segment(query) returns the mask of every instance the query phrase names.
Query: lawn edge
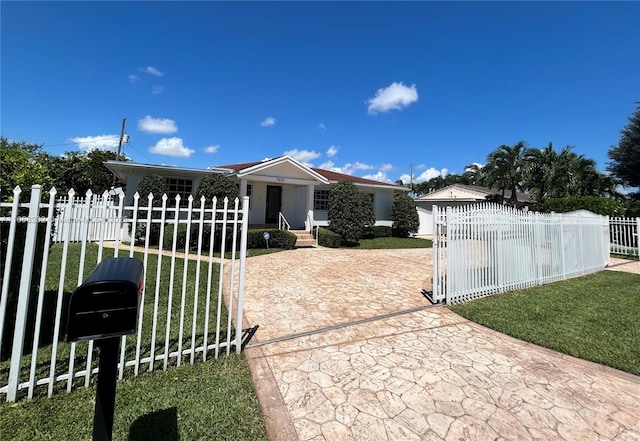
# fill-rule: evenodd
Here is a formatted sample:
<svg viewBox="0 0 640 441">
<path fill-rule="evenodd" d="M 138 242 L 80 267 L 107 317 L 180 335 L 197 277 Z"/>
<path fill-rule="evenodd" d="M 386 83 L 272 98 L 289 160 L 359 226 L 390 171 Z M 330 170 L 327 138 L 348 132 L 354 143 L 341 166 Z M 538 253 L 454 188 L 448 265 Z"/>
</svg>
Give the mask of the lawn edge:
<svg viewBox="0 0 640 441">
<path fill-rule="evenodd" d="M 481 331 L 488 331 L 499 336 L 500 338 L 522 346 L 531 346 L 536 348 L 548 355 L 552 356 L 559 359 L 565 360 L 589 369 L 611 375 L 618 378 L 632 382 L 640 385 L 640 376 L 631 373 L 607 366 L 602 364 L 579 358 L 533 343 L 525 341 L 493 329 L 470 320 L 458 314 L 449 308 L 447 308 L 448 311 L 463 320 L 464 323 Z"/>
</svg>

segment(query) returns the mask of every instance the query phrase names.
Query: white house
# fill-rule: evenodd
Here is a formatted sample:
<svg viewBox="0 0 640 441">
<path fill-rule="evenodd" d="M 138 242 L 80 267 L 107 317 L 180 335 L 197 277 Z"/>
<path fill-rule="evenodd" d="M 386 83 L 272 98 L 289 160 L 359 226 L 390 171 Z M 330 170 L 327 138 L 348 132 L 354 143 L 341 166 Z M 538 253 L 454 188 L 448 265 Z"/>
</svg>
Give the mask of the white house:
<svg viewBox="0 0 640 441">
<path fill-rule="evenodd" d="M 454 207 L 485 202 L 502 194 L 500 190 L 478 186 L 458 184 L 454 184 L 438 190 L 437 190 L 414 199 L 418 212 L 420 220 L 419 235 L 429 235 L 433 234 L 433 226 L 432 207 L 436 204 L 439 208 Z M 528 206 L 532 202 L 529 196 L 523 193 L 517 193 L 518 202 L 522 203 Z M 504 197 L 507 201 L 511 196 L 511 192 L 506 189 Z"/>
<path fill-rule="evenodd" d="M 125 202 L 130 204 L 139 182 L 144 176 L 154 174 L 164 176 L 167 180 L 170 197 L 179 194 L 184 198 L 196 193 L 199 182 L 205 176 L 212 173 L 223 173 L 238 181 L 241 196 L 250 196 L 249 222 L 253 225 L 277 224 L 282 215 L 293 229 L 309 229 L 311 224 L 323 226 L 328 225 L 328 206 L 329 190 L 333 184 L 343 181 L 353 182 L 361 191 L 370 194 L 374 204 L 377 225 L 391 226 L 391 208 L 395 192 L 409 190 L 399 185 L 362 178 L 322 169 L 309 167 L 288 156 L 282 156 L 277 158 L 254 162 L 218 166 L 208 169 L 195 169 L 132 163 L 133 162 L 107 161 L 104 165 L 128 186 Z"/>
</svg>

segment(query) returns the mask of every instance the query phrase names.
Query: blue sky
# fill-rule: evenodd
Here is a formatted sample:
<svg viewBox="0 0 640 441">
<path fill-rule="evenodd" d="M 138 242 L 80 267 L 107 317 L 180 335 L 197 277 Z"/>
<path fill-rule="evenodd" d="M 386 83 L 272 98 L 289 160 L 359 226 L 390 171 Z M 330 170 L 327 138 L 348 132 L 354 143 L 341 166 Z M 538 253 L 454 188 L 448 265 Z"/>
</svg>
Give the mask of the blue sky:
<svg viewBox="0 0 640 441">
<path fill-rule="evenodd" d="M 500 145 L 524 141 L 534 147 L 575 145 L 575 152 L 596 160 L 601 171 L 606 167 L 608 149 L 619 141 L 620 133 L 640 97 L 640 2 L 265 2 L 60 2 L 1 2 L 1 61 L 0 133 L 7 138 L 41 144 L 52 154 L 94 147 L 115 147 L 123 116 L 131 143 L 124 145 L 124 153 L 136 162 L 199 168 L 257 160 L 287 154 L 314 166 L 381 180 L 407 179 L 411 163 L 417 182 L 447 171 L 461 174 L 468 163 L 484 163 L 488 153 Z"/>
</svg>

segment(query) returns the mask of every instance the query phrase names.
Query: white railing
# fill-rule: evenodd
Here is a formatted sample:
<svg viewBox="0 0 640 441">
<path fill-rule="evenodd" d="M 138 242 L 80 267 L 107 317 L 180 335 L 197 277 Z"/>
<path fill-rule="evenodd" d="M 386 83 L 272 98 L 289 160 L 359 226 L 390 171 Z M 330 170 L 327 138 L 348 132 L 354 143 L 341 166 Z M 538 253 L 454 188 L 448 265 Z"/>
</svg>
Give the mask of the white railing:
<svg viewBox="0 0 640 441">
<path fill-rule="evenodd" d="M 609 234 L 607 217 L 596 215 L 579 215 L 547 214 L 519 211 L 494 204 L 481 204 L 453 208 L 448 207 L 444 216 L 438 208 L 434 206 L 434 299 L 453 304 L 497 293 L 530 287 L 603 270 L 609 262 Z"/>
<path fill-rule="evenodd" d="M 307 214 L 306 224 L 305 226 L 307 231 L 314 235 L 315 239 L 315 244 L 318 245 L 319 225 L 315 220 L 313 215 L 313 211 L 309 210 Z"/>
<path fill-rule="evenodd" d="M 288 231 L 291 229 L 290 225 L 282 213 L 283 212 L 279 212 L 278 223 L 278 229 L 280 230 L 284 230 Z"/>
<path fill-rule="evenodd" d="M 640 218 L 631 218 L 613 217 L 609 219 L 611 249 L 610 250 L 611 254 L 633 257 L 640 257 Z"/>
<path fill-rule="evenodd" d="M 66 216 L 73 221 L 69 225 L 69 242 L 80 242 L 84 239 L 83 222 L 79 221 L 87 216 L 90 210 L 93 221 L 89 223 L 86 237 L 88 241 L 95 242 L 101 239 L 112 241 L 119 237 L 126 241 L 130 240 L 129 231 L 117 231 L 117 223 L 106 221 L 117 217 L 119 197 L 113 195 L 106 191 L 100 196 L 88 191 L 85 197 L 74 196 L 71 203 L 68 195 L 57 199 L 52 241 L 56 243 L 64 242 L 62 223 Z M 65 212 L 71 210 L 70 214 Z"/>
<path fill-rule="evenodd" d="M 56 189 L 50 190 L 48 202 L 41 203 L 41 186 L 33 186 L 30 203 L 20 203 L 21 190 L 16 186 L 11 203 L 0 203 L 0 227 L 6 248 L 0 305 L 0 393 L 5 394 L 7 401 L 14 401 L 22 395 L 32 398 L 36 390 L 45 391 L 51 397 L 56 384 L 66 384 L 67 392 L 80 385 L 88 386 L 91 378 L 98 370 L 93 341 L 67 344 L 63 337 L 68 312 L 62 308 L 70 294 L 99 262 L 108 255 L 136 257 L 144 262 L 145 277 L 136 335 L 122 338 L 118 368 L 119 378 L 140 373 L 209 357 L 218 357 L 220 352 L 242 351 L 242 313 L 248 218 L 248 197 L 234 201 L 200 200 L 195 208 L 193 197 L 183 202 L 178 195 L 171 203 L 165 194 L 159 207 L 151 196 L 142 202 L 136 192 L 133 206 L 124 206 L 124 195 L 120 195 L 117 213 L 105 221 L 118 225 L 117 231 L 142 229 L 141 235 L 125 245 L 120 237 L 110 244 L 104 240 L 104 228 L 97 244 L 90 244 L 87 239 L 90 224 L 94 221 L 91 205 L 81 218 L 72 218 L 73 209 L 67 209 L 58 233 L 64 242 L 50 248 L 50 241 L 56 210 Z M 80 223 L 83 240 L 78 244 L 71 243 L 72 223 Z M 4 328 L 14 330 L 12 340 L 1 334 Z M 32 270 L 42 268 L 39 280 L 32 280 Z M 159 247 L 150 247 L 152 235 L 158 235 Z M 70 190 L 68 204 L 73 208 L 74 192 Z M 37 242 L 43 243 L 44 250 L 36 254 Z M 70 278 L 78 282 L 71 287 L 64 281 Z"/>
</svg>

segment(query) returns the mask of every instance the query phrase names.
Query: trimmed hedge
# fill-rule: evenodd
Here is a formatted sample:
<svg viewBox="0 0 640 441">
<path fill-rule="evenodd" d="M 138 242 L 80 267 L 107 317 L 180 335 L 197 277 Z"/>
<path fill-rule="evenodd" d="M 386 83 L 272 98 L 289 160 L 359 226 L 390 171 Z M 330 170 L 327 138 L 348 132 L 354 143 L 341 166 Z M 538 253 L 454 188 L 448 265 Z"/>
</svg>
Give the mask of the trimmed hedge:
<svg viewBox="0 0 640 441">
<path fill-rule="evenodd" d="M 392 228 L 388 226 L 375 226 L 373 227 L 366 227 L 363 237 L 365 239 L 371 239 L 383 237 L 392 237 Z"/>
<path fill-rule="evenodd" d="M 264 232 L 268 232 L 270 235 L 269 244 L 269 248 L 294 249 L 297 238 L 294 234 L 288 231 L 275 229 L 255 229 L 248 231 L 247 242 L 247 249 L 262 249 L 267 248 L 267 244 L 263 236 Z"/>
<path fill-rule="evenodd" d="M 339 248 L 342 243 L 342 237 L 341 235 L 330 230 L 325 228 L 319 228 L 318 235 L 318 244 L 325 247 L 334 248 Z"/>
</svg>

